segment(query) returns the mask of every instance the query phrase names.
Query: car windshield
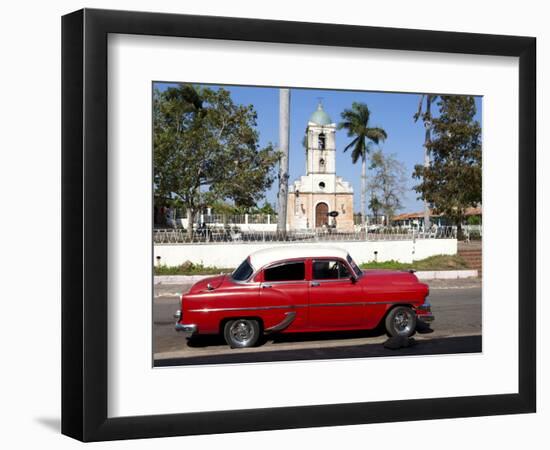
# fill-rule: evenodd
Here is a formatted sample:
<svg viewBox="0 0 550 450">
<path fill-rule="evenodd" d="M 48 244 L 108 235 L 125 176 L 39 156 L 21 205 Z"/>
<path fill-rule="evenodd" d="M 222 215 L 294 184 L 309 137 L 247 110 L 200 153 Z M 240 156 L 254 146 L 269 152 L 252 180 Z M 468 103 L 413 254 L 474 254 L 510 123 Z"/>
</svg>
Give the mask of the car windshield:
<svg viewBox="0 0 550 450">
<path fill-rule="evenodd" d="M 355 262 L 348 253 L 347 258 L 347 260 L 350 265 L 358 278 L 359 277 L 362 275 L 362 272 L 358 265 Z"/>
<path fill-rule="evenodd" d="M 236 281 L 244 281 L 248 280 L 253 273 L 253 269 L 249 262 L 247 257 L 247 259 L 242 262 L 236 270 L 232 273 L 231 278 Z"/>
</svg>

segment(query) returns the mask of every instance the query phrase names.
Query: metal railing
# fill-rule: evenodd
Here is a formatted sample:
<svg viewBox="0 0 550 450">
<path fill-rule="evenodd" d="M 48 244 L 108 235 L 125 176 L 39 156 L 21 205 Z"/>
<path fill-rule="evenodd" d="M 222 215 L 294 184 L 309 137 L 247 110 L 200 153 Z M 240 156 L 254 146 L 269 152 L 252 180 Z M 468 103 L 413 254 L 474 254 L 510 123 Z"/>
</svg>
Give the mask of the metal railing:
<svg viewBox="0 0 550 450">
<path fill-rule="evenodd" d="M 186 229 L 155 229 L 153 233 L 154 244 L 195 243 L 248 243 L 261 242 L 285 243 L 293 242 L 308 243 L 334 241 L 379 241 L 402 240 L 456 238 L 456 227 L 440 227 L 429 232 L 425 232 L 407 228 L 394 227 L 380 228 L 366 232 L 359 231 L 349 232 L 342 232 L 330 229 L 308 230 L 295 230 L 284 233 L 273 231 L 244 231 L 234 227 L 223 228 L 205 227 L 195 230 L 191 238 Z"/>
</svg>

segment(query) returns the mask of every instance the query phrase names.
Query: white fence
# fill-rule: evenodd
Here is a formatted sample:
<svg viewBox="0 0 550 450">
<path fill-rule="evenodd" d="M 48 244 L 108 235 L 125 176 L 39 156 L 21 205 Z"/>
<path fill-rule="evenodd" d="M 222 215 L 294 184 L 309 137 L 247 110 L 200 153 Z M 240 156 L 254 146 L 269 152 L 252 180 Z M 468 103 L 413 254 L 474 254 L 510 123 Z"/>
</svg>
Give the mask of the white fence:
<svg viewBox="0 0 550 450">
<path fill-rule="evenodd" d="M 228 226 L 233 227 L 237 227 L 241 230 L 246 231 L 255 231 L 259 232 L 264 231 L 275 231 L 277 226 L 277 215 L 261 214 L 242 214 L 238 215 L 206 214 L 199 214 L 196 219 L 198 224 L 203 224 L 210 228 L 222 228 Z M 179 217 L 175 222 L 176 226 L 187 229 L 188 225 L 188 220 L 184 217 Z"/>
<path fill-rule="evenodd" d="M 345 249 L 359 264 L 376 260 L 381 262 L 392 260 L 410 264 L 413 260 L 418 260 L 437 255 L 453 255 L 457 253 L 457 239 L 422 239 L 414 240 L 363 241 L 343 241 L 325 244 Z M 232 243 L 214 243 L 209 245 L 199 244 L 166 244 L 154 246 L 154 263 L 170 266 L 178 266 L 187 261 L 198 264 L 223 268 L 230 268 L 235 267 L 250 254 L 257 250 L 273 247 L 277 245 L 286 245 L 283 243 L 243 243 L 239 245 Z"/>
<path fill-rule="evenodd" d="M 424 232 L 411 229 L 397 227 L 373 229 L 366 232 L 357 231 L 349 232 L 342 232 L 332 229 L 294 230 L 283 233 L 275 230 L 265 231 L 267 230 L 244 229 L 233 225 L 233 227 L 204 227 L 196 229 L 191 238 L 185 229 L 155 229 L 153 233 L 154 244 L 173 244 L 178 243 L 193 244 L 197 243 L 208 244 L 224 242 L 224 243 L 283 242 L 304 243 L 308 242 L 343 241 L 360 241 L 440 239 L 456 238 L 456 231 L 451 227 L 440 227 L 429 232 Z"/>
</svg>

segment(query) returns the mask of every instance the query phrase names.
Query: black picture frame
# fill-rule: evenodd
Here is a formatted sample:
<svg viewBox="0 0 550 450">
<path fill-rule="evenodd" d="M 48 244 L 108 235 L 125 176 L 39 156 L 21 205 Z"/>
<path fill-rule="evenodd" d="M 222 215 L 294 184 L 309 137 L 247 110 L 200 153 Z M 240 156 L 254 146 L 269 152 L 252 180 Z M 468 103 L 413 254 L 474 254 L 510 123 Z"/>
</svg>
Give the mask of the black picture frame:
<svg viewBox="0 0 550 450">
<path fill-rule="evenodd" d="M 62 17 L 62 433 L 83 441 L 92 441 L 342 425 L 536 412 L 536 402 L 536 38 L 479 34 L 232 18 L 84 9 Z M 107 417 L 108 382 L 107 377 L 107 270 L 108 266 L 107 221 L 107 38 L 109 33 L 351 47 L 489 55 L 514 56 L 519 58 L 519 216 L 523 219 L 518 223 L 519 251 L 519 318 L 519 393 L 495 395 L 322 405 L 111 418 Z"/>
</svg>

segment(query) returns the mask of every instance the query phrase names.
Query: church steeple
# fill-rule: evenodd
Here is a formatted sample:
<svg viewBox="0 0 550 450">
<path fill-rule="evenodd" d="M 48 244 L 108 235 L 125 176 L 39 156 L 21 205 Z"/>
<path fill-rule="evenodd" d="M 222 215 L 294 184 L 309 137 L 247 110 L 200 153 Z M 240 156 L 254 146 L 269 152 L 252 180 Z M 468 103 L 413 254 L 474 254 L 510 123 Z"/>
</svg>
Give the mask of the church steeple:
<svg viewBox="0 0 550 450">
<path fill-rule="evenodd" d="M 330 116 L 324 111 L 323 106 L 321 101 L 319 101 L 318 104 L 316 111 L 313 112 L 310 117 L 309 122 L 312 123 L 323 126 L 328 125 L 332 123 Z"/>
<path fill-rule="evenodd" d="M 336 154 L 336 125 L 324 109 L 320 101 L 315 111 L 310 115 L 305 132 L 304 144 L 306 148 L 306 173 L 293 183 L 289 188 L 287 220 L 290 229 L 320 229 L 331 227 L 344 231 L 350 231 L 354 230 L 353 215 L 353 189 L 351 185 L 336 174 L 335 158 Z M 327 214 L 334 211 L 338 212 L 337 216 Z"/>
<path fill-rule="evenodd" d="M 322 103 L 320 101 L 316 110 L 311 114 L 306 131 L 307 153 L 307 161 L 306 174 L 335 174 L 335 138 L 336 124 L 332 123 L 329 115 L 324 111 Z"/>
</svg>

